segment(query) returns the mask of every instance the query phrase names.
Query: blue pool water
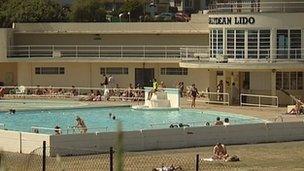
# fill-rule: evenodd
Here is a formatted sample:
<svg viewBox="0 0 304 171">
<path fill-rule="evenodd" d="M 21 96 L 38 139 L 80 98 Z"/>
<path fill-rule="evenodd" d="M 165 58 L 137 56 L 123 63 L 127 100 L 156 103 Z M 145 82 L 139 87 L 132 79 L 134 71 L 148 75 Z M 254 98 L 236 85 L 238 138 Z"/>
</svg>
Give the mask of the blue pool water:
<svg viewBox="0 0 304 171">
<path fill-rule="evenodd" d="M 115 108 L 94 108 L 72 109 L 62 109 L 50 110 L 46 109 L 42 110 L 18 111 L 14 114 L 8 114 L 8 112 L 0 112 L 0 123 L 5 123 L 5 129 L 31 132 L 31 126 L 54 128 L 57 124 L 63 129 L 63 133 L 66 133 L 68 127 L 75 125 L 75 120 L 76 116 L 80 116 L 85 122 L 88 128 L 88 132 L 98 132 L 115 131 L 118 120 L 122 121 L 124 131 L 129 131 L 138 130 L 168 128 L 170 124 L 174 123 L 176 124 L 181 123 L 188 124 L 191 126 L 204 126 L 206 122 L 213 123 L 218 115 L 223 121 L 226 116 L 230 119 L 231 124 L 239 124 L 258 123 L 263 121 L 257 118 L 248 117 L 244 116 L 212 111 L 205 111 L 203 112 L 198 110 L 184 109 L 177 111 L 145 111 L 135 110 L 129 107 L 117 107 Z M 39 130 L 40 133 L 52 133 L 55 131 L 49 130 Z M 109 117 L 109 112 L 116 116 L 116 121 Z"/>
</svg>

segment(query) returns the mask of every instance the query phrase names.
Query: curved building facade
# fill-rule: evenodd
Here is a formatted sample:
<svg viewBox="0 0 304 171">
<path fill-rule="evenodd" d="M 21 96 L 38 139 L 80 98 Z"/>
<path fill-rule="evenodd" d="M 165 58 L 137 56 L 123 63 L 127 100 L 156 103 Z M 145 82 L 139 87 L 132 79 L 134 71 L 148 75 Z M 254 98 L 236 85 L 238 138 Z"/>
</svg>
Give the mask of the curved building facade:
<svg viewBox="0 0 304 171">
<path fill-rule="evenodd" d="M 180 66 L 194 68 L 208 68 L 213 77 L 217 77 L 216 81 L 224 80 L 226 92 L 231 92 L 231 84 L 235 83 L 243 93 L 260 94 L 278 96 L 281 104 L 291 103 L 291 99 L 279 90 L 283 89 L 299 97 L 303 97 L 304 93 L 303 89 L 304 65 L 304 23 L 302 19 L 304 16 L 304 1 L 283 1 L 243 0 L 221 1 L 217 1 L 211 5 L 208 14 L 209 42 L 209 49 L 208 55 L 204 55 L 197 61 L 193 62 L 182 62 Z M 215 91 L 215 82 L 211 88 Z"/>
</svg>

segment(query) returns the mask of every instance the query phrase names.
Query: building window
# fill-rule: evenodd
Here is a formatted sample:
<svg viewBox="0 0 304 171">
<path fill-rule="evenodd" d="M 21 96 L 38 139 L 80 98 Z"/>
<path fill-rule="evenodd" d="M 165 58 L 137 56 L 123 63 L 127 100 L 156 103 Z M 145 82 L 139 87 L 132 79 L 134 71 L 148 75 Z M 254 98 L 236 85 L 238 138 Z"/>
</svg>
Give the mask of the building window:
<svg viewBox="0 0 304 171">
<path fill-rule="evenodd" d="M 277 30 L 277 58 L 280 59 L 289 59 L 287 58 L 296 59 L 301 58 L 301 30 L 290 30 L 284 29 L 286 30 Z"/>
<path fill-rule="evenodd" d="M 188 75 L 188 69 L 186 68 L 161 68 L 161 75 Z"/>
<path fill-rule="evenodd" d="M 35 70 L 35 74 L 42 75 L 61 75 L 65 74 L 65 68 L 63 67 L 36 67 Z"/>
<path fill-rule="evenodd" d="M 227 30 L 227 52 L 228 58 L 234 58 L 234 52 L 235 52 L 234 48 L 235 36 L 234 32 L 236 31 L 233 30 Z"/>
<path fill-rule="evenodd" d="M 259 30 L 259 58 L 269 58 L 270 56 L 270 34 L 271 36 L 270 30 Z"/>
<path fill-rule="evenodd" d="M 244 58 L 245 56 L 245 31 L 243 30 L 227 30 L 227 54 L 229 58 Z"/>
<path fill-rule="evenodd" d="M 294 59 L 298 59 L 301 58 L 301 30 L 290 30 L 290 58 Z"/>
<path fill-rule="evenodd" d="M 303 72 L 277 72 L 276 75 L 276 85 L 277 89 L 292 90 L 303 90 Z"/>
<path fill-rule="evenodd" d="M 223 31 L 221 30 L 210 30 L 210 57 L 211 57 L 215 58 L 217 54 L 223 54 Z"/>
<path fill-rule="evenodd" d="M 287 59 L 288 57 L 288 30 L 277 30 L 277 58 L 280 59 Z"/>
<path fill-rule="evenodd" d="M 127 75 L 128 73 L 128 68 L 116 67 L 111 67 L 107 68 L 100 68 L 100 74 L 103 75 L 103 74 L 110 75 Z"/>
<path fill-rule="evenodd" d="M 249 30 L 248 33 L 248 58 L 258 58 L 258 49 L 257 51 L 258 47 L 258 30 Z"/>
<path fill-rule="evenodd" d="M 238 58 L 244 58 L 245 56 L 245 31 L 243 30 L 236 30 L 236 48 L 235 46 L 236 52 L 235 57 Z"/>
</svg>

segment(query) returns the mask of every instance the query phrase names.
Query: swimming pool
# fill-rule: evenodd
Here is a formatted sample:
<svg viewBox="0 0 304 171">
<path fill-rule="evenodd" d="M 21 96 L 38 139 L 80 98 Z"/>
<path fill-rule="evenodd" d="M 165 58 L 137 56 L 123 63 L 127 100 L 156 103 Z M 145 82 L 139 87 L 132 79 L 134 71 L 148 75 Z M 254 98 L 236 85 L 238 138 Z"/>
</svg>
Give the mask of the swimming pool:
<svg viewBox="0 0 304 171">
<path fill-rule="evenodd" d="M 223 119 L 228 117 L 232 124 L 238 124 L 259 123 L 264 121 L 257 118 L 249 117 L 227 113 L 211 111 L 205 111 L 203 112 L 198 110 L 184 109 L 176 111 L 146 111 L 134 110 L 129 107 L 124 107 L 102 108 L 98 108 L 89 108 L 67 109 L 51 109 L 18 111 L 14 114 L 10 114 L 7 112 L 0 112 L 0 123 L 5 124 L 5 129 L 12 130 L 30 132 L 32 131 L 31 126 L 40 127 L 53 128 L 57 125 L 61 127 L 64 133 L 74 131 L 68 128 L 74 125 L 76 116 L 80 116 L 85 122 L 88 128 L 88 132 L 105 132 L 116 131 L 116 126 L 118 121 L 122 121 L 124 131 L 128 131 L 152 129 L 157 129 L 168 128 L 172 124 L 180 124 L 178 123 L 188 124 L 191 126 L 204 126 L 206 122 L 213 123 L 218 116 Z M 46 133 L 53 134 L 54 130 L 39 130 L 40 133 Z M 112 116 L 116 116 L 116 120 L 113 120 Z M 108 113 L 113 113 L 111 118 Z"/>
</svg>

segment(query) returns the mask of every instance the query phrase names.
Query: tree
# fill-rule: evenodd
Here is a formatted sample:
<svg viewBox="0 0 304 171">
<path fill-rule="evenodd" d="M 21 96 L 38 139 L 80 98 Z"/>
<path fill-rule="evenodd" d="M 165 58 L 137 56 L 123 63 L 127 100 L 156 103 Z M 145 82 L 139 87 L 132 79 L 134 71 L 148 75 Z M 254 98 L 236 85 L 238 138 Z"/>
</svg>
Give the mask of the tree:
<svg viewBox="0 0 304 171">
<path fill-rule="evenodd" d="M 56 2 L 52 0 L 4 0 L 0 1 L 0 26 L 5 27 L 10 27 L 13 22 L 51 22 L 66 21 L 67 13 L 61 5 Z"/>
<path fill-rule="evenodd" d="M 106 12 L 104 8 L 103 3 L 99 0 L 77 0 L 72 4 L 71 9 L 70 17 L 69 15 L 71 21 L 80 22 L 105 22 L 106 20 Z"/>
<path fill-rule="evenodd" d="M 125 14 L 129 13 L 130 11 L 130 17 L 132 21 L 137 21 L 139 18 L 139 16 L 143 16 L 144 12 L 144 2 L 141 0 L 126 0 L 123 5 L 120 9 L 121 12 Z"/>
</svg>

